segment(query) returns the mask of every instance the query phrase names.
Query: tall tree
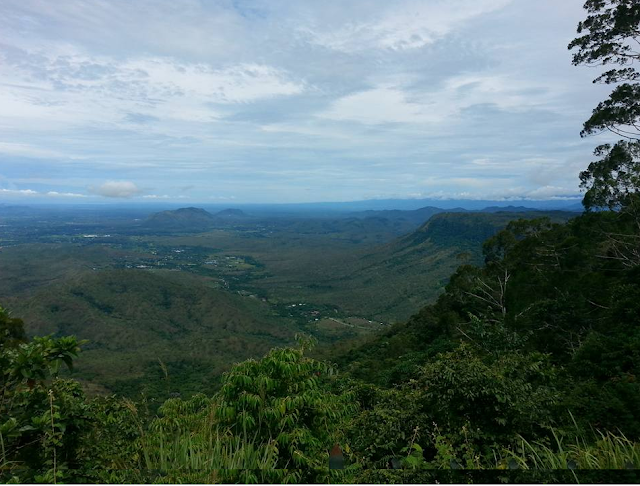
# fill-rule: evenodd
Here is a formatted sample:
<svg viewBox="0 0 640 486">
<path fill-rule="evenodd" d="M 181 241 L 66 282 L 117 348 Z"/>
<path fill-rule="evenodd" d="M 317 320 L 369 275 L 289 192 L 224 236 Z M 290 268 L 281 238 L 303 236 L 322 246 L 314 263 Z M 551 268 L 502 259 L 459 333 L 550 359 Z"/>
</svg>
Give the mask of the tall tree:
<svg viewBox="0 0 640 486">
<path fill-rule="evenodd" d="M 594 153 L 602 159 L 590 164 L 589 168 L 581 174 L 581 186 L 588 191 L 583 202 L 587 210 L 602 207 L 617 209 L 636 205 L 640 189 L 640 75 L 636 65 L 640 60 L 640 0 L 587 0 L 584 6 L 588 13 L 587 18 L 578 25 L 578 37 L 569 44 L 569 49 L 575 49 L 573 65 L 604 66 L 614 66 L 596 78 L 593 82 L 617 85 L 607 99 L 599 103 L 588 120 L 584 124 L 581 136 L 587 136 L 609 130 L 623 139 L 613 146 L 609 144 L 599 146 Z"/>
</svg>

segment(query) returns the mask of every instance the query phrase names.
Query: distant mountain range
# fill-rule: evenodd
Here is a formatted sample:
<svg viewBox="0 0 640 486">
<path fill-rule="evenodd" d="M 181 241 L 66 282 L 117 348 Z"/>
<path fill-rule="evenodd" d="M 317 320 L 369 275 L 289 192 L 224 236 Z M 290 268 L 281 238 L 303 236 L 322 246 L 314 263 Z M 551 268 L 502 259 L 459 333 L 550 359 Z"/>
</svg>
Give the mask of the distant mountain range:
<svg viewBox="0 0 640 486">
<path fill-rule="evenodd" d="M 445 210 L 441 208 L 429 206 L 413 210 L 400 210 L 396 209 L 392 210 L 371 210 L 349 213 L 349 216 L 360 219 L 379 218 L 395 221 L 403 221 L 415 224 L 417 226 L 422 224 L 428 220 L 433 216 L 440 213 L 445 212 Z M 448 212 L 460 212 L 466 210 L 459 208 L 454 209 Z"/>
<path fill-rule="evenodd" d="M 491 206 L 474 209 L 459 207 L 448 209 L 432 206 L 428 206 L 410 210 L 396 209 L 388 209 L 347 212 L 329 212 L 325 215 L 317 214 L 305 222 L 307 228 L 297 228 L 304 232 L 321 230 L 313 225 L 314 220 L 319 222 L 325 232 L 351 233 L 360 234 L 363 230 L 369 233 L 377 228 L 382 232 L 392 232 L 399 235 L 413 231 L 426 223 L 434 216 L 444 213 L 457 214 L 497 214 L 504 213 L 503 217 L 483 219 L 504 220 L 517 218 L 519 214 L 543 212 L 549 212 L 549 210 L 531 208 L 523 206 L 506 205 L 508 206 Z M 150 214 L 142 226 L 155 231 L 205 231 L 219 225 L 225 225 L 252 219 L 247 213 L 237 208 L 228 208 L 218 212 L 212 213 L 202 208 L 189 207 L 172 210 L 168 210 Z M 273 215 L 268 212 L 259 212 L 252 218 L 267 219 Z M 484 232 L 478 241 L 482 241 L 491 234 Z M 476 222 L 484 218 L 479 217 Z"/>
<path fill-rule="evenodd" d="M 246 218 L 248 216 L 244 212 L 238 209 L 226 209 L 217 213 L 213 214 L 201 208 L 190 207 L 164 211 L 152 214 L 145 222 L 144 226 L 156 228 L 176 230 L 196 230 L 200 229 L 205 230 L 221 220 L 229 220 Z"/>
<path fill-rule="evenodd" d="M 395 210 L 410 211 L 429 207 L 438 208 L 449 211 L 463 210 L 476 211 L 482 211 L 488 208 L 500 208 L 500 210 L 560 210 L 581 212 L 583 209 L 580 198 L 556 200 L 478 200 L 452 199 L 389 199 L 336 202 L 273 204 L 265 204 L 245 205 L 239 206 L 263 211 L 284 212 L 352 212 L 379 211 L 391 211 Z"/>
<path fill-rule="evenodd" d="M 154 211 L 165 213 L 176 211 L 202 209 L 212 216 L 217 215 L 230 219 L 246 216 L 245 212 L 255 217 L 267 217 L 298 216 L 322 218 L 335 217 L 339 214 L 371 213 L 355 217 L 381 216 L 390 219 L 395 219 L 392 213 L 396 211 L 417 211 L 426 212 L 431 208 L 452 212 L 467 211 L 480 211 L 484 212 L 538 210 L 558 210 L 582 212 L 583 208 L 579 198 L 562 200 L 521 200 L 499 201 L 493 200 L 399 199 L 369 200 L 342 202 L 263 204 L 237 204 L 234 209 L 228 209 L 223 206 L 207 204 L 196 208 L 182 208 L 170 203 L 139 203 L 131 202 L 124 204 L 50 204 L 35 203 L 29 206 L 0 203 L 0 215 L 9 216 L 19 216 L 42 213 L 43 211 L 61 213 L 65 211 L 97 211 L 111 214 L 135 211 L 148 215 Z M 410 215 L 403 215 L 402 218 L 413 217 Z"/>
</svg>

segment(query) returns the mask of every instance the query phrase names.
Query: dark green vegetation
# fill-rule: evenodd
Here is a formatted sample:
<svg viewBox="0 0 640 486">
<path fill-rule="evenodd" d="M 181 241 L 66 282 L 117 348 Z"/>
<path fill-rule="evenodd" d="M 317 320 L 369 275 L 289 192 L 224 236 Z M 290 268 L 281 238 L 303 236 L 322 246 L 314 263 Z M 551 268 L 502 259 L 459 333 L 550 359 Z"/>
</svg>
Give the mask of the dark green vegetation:
<svg viewBox="0 0 640 486">
<path fill-rule="evenodd" d="M 640 456 L 640 188 L 635 100 L 621 95 L 637 88 L 637 73 L 629 66 L 605 73 L 604 82 L 629 81 L 593 113 L 583 133 L 609 128 L 632 139 L 596 151 L 604 157 L 582 174 L 587 212 L 569 221 L 562 213 L 435 214 L 423 225 L 400 238 L 398 232 L 414 218 L 393 212 L 340 219 L 252 221 L 234 214 L 207 233 L 158 234 L 114 217 L 104 226 L 48 220 L 44 228 L 20 223 L 9 226 L 1 264 L 0 296 L 27 318 L 27 331 L 57 335 L 29 339 L 22 321 L 0 308 L 0 480 L 7 482 L 494 482 L 639 482 Z M 589 19 L 581 24 L 575 61 L 624 64 L 638 56 L 626 44 L 638 40 L 638 0 L 588 0 Z M 88 398 L 81 384 L 65 375 L 82 347 L 86 350 L 84 377 L 131 395 L 144 383 L 148 394 L 132 399 L 113 395 Z M 373 334 L 383 324 L 366 317 L 408 314 L 421 307 L 410 319 Z M 334 345 L 309 352 L 314 339 L 302 337 L 293 346 L 291 334 L 300 329 Z M 275 345 L 262 359 L 246 359 L 217 378 L 225 363 L 262 353 Z M 424 285 L 457 266 L 436 301 L 439 285 Z M 146 397 L 165 397 L 179 388 L 186 395 L 152 403 Z M 91 343 L 61 334 L 91 335 Z M 154 375 L 151 356 L 159 362 Z"/>
<path fill-rule="evenodd" d="M 266 303 L 208 287 L 201 279 L 184 276 L 177 280 L 170 272 L 130 271 L 119 269 L 84 274 L 60 285 L 46 287 L 23 302 L 23 317 L 29 321 L 32 331 L 37 334 L 76 335 L 88 340 L 82 363 L 82 377 L 114 391 L 127 395 L 133 395 L 149 386 L 161 387 L 152 396 L 165 391 L 186 393 L 211 392 L 221 372 L 240 357 L 260 355 L 273 346 L 289 342 L 296 330 L 291 321 L 272 317 Z M 168 378 L 163 377 L 163 367 L 167 368 Z"/>
</svg>

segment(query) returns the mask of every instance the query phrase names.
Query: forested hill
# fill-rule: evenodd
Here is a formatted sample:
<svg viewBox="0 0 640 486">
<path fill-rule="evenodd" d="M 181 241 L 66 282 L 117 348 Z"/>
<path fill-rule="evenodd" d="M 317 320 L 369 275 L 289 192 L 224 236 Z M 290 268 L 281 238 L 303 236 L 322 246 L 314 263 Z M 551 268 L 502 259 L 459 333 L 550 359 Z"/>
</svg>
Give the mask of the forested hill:
<svg viewBox="0 0 640 486">
<path fill-rule="evenodd" d="M 28 336 L 69 335 L 89 341 L 76 365 L 76 376 L 95 391 L 114 392 L 133 398 L 144 392 L 149 399 L 161 400 L 173 393 L 211 392 L 218 386 L 221 373 L 237 361 L 261 355 L 272 347 L 290 344 L 297 332 L 308 332 L 324 342 L 338 342 L 408 318 L 426 304 L 433 302 L 461 261 L 481 262 L 481 238 L 499 230 L 512 218 L 537 216 L 539 212 L 525 213 L 496 213 L 440 214 L 412 236 L 397 238 L 387 245 L 352 244 L 351 235 L 375 235 L 387 228 L 387 223 L 376 224 L 375 218 L 344 218 L 327 229 L 323 220 L 275 222 L 272 229 L 248 216 L 245 230 L 217 231 L 184 236 L 104 236 L 105 229 L 95 229 L 95 237 L 74 237 L 71 242 L 16 245 L 0 253 L 0 273 L 8 278 L 0 280 L 0 302 L 24 320 Z M 174 217 L 215 219 L 216 215 L 189 208 L 169 214 Z M 294 228 L 277 234 L 278 224 L 292 224 Z M 171 379 L 161 381 L 164 366 Z M 345 240 L 332 240 L 340 234 Z"/>
<path fill-rule="evenodd" d="M 175 210 L 164 211 L 152 214 L 145 222 L 145 226 L 160 229 L 205 229 L 211 226 L 215 219 L 212 214 L 203 209 L 190 207 L 191 208 L 183 208 Z"/>
<path fill-rule="evenodd" d="M 273 347 L 291 344 L 299 328 L 287 319 L 274 317 L 267 303 L 211 287 L 210 283 L 188 274 L 184 275 L 174 272 L 110 269 L 97 272 L 88 272 L 60 281 L 57 285 L 41 287 L 12 306 L 28 324 L 29 333 L 33 335 L 73 335 L 88 341 L 78 365 L 79 375 L 93 388 L 132 397 L 144 393 L 150 397 L 166 396 L 172 392 L 187 395 L 195 393 L 211 393 L 217 386 L 220 376 L 234 362 L 263 354 Z M 166 369 L 171 379 L 162 380 L 162 367 Z"/>
<path fill-rule="evenodd" d="M 429 219 L 418 229 L 414 232 L 401 239 L 394 245 L 397 249 L 419 245 L 429 242 L 441 247 L 473 248 L 480 247 L 484 241 L 493 236 L 510 222 L 519 219 L 532 219 L 546 217 L 555 222 L 563 222 L 575 217 L 577 213 L 558 211 L 535 211 L 524 209 L 516 211 L 466 212 L 448 212 L 436 215 Z"/>
<path fill-rule="evenodd" d="M 577 213 L 556 211 L 550 212 L 528 211 L 530 212 L 466 213 L 442 213 L 434 215 L 418 229 L 389 243 L 367 251 L 356 259 L 347 262 L 326 277 L 317 279 L 314 283 L 318 288 L 315 298 L 323 302 L 331 302 L 346 309 L 366 308 L 371 317 L 403 322 L 424 305 L 435 300 L 442 291 L 449 278 L 459 265 L 465 262 L 477 264 L 482 263 L 482 242 L 497 233 L 512 220 L 548 217 L 555 222 L 567 221 Z"/>
<path fill-rule="evenodd" d="M 190 207 L 174 210 L 169 210 L 151 214 L 144 223 L 144 227 L 156 230 L 165 231 L 205 231 L 217 223 L 232 220 L 239 220 L 249 217 L 242 210 L 229 208 L 213 214 L 201 208 Z"/>
<path fill-rule="evenodd" d="M 230 208 L 221 211 L 215 214 L 213 218 L 237 219 L 241 219 L 249 217 L 243 210 Z"/>
<path fill-rule="evenodd" d="M 510 359 L 536 355 L 547 364 L 554 381 L 545 383 L 559 392 L 555 405 L 573 412 L 578 420 L 598 428 L 622 431 L 630 437 L 640 437 L 640 387 L 636 378 L 640 372 L 640 260 L 638 249 L 637 221 L 630 215 L 603 212 L 585 214 L 564 224 L 552 224 L 547 220 L 517 221 L 484 243 L 484 266 L 463 265 L 453 274 L 444 294 L 432 305 L 427 306 L 408 321 L 361 345 L 342 352 L 335 358 L 341 368 L 360 379 L 386 387 L 402 385 L 421 378 L 434 360 L 448 373 L 440 378 L 454 390 L 448 403 L 464 403 L 474 378 L 468 359 L 479 359 L 483 366 L 505 366 L 506 377 L 516 371 L 516 363 L 507 364 Z"/>
<path fill-rule="evenodd" d="M 453 209 L 447 210 L 436 207 L 429 206 L 413 210 L 372 210 L 350 213 L 349 216 L 360 219 L 377 218 L 394 221 L 405 221 L 408 223 L 418 226 L 422 224 L 434 215 L 444 212 L 464 212 L 464 209 Z"/>
</svg>

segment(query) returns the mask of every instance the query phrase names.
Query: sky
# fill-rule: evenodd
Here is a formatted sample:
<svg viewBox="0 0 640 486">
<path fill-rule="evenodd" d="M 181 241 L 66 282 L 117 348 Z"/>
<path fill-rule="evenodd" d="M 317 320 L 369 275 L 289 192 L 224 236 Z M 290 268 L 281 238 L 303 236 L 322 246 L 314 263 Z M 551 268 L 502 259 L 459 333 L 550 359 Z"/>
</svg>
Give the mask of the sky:
<svg viewBox="0 0 640 486">
<path fill-rule="evenodd" d="M 610 89 L 590 82 L 598 74 L 591 68 L 573 67 L 567 46 L 584 14 L 581 0 L 54 0 L 1 0 L 0 5 L 0 201 L 119 202 L 285 203 L 397 198 L 474 199 L 558 199 L 580 196 L 578 175 L 592 159 L 593 147 L 607 140 L 579 137 L 582 123 Z"/>
</svg>

